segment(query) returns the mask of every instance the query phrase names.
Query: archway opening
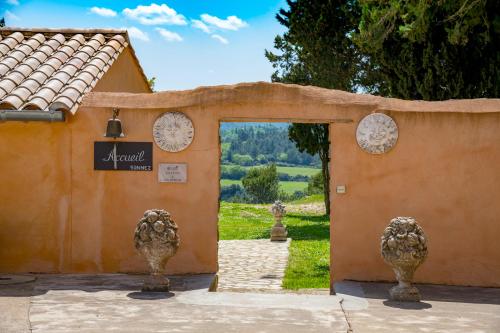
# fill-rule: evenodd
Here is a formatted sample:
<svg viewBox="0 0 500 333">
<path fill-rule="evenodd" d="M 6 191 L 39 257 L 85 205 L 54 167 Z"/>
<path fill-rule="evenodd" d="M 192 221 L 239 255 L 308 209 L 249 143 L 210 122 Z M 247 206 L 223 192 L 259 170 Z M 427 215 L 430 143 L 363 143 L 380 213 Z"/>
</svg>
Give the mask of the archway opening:
<svg viewBox="0 0 500 333">
<path fill-rule="evenodd" d="M 218 291 L 244 291 L 277 292 L 275 291 L 329 293 L 330 283 L 330 221 L 326 211 L 324 196 L 322 162 L 319 154 L 312 155 L 300 150 L 300 145 L 290 139 L 290 131 L 291 123 L 245 122 L 221 122 L 219 130 L 220 142 L 220 188 L 218 229 L 219 233 L 219 275 Z M 286 240 L 278 241 L 270 241 L 276 221 L 270 208 L 277 199 L 285 205 L 286 213 L 281 222 L 286 226 Z"/>
</svg>

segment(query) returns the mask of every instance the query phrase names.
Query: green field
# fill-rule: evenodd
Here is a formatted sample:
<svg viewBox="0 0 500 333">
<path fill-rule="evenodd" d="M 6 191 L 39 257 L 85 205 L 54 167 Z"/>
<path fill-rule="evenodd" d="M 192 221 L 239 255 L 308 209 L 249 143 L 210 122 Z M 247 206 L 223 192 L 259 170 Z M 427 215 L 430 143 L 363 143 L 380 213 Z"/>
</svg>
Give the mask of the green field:
<svg viewBox="0 0 500 333">
<path fill-rule="evenodd" d="M 289 176 L 301 175 L 308 176 L 312 176 L 321 171 L 322 170 L 318 168 L 306 167 L 293 167 L 277 166 L 277 169 L 278 173 L 285 173 L 291 175 Z"/>
<path fill-rule="evenodd" d="M 281 181 L 279 182 L 280 186 L 280 189 L 289 194 L 293 194 L 296 191 L 305 191 L 307 188 L 308 184 L 307 182 L 285 181 Z M 242 184 L 240 180 L 221 179 L 220 183 L 222 187 L 223 186 L 227 186 L 235 184 L 242 186 Z"/>
<path fill-rule="evenodd" d="M 301 175 L 308 176 L 312 176 L 322 170 L 318 168 L 297 166 L 291 167 L 281 166 L 277 166 L 277 169 L 278 173 L 285 173 L 291 175 L 289 176 Z M 235 165 L 222 165 L 221 168 L 225 168 L 233 166 L 237 166 Z M 253 167 L 251 166 L 243 166 L 241 167 L 247 170 Z"/>
<path fill-rule="evenodd" d="M 319 288 L 329 288 L 329 253 L 330 249 L 329 232 L 329 220 L 327 216 L 308 213 L 288 213 L 283 221 L 288 231 L 288 237 L 292 238 L 289 260 L 283 283 L 284 289 Z M 221 202 L 219 214 L 219 235 L 221 240 L 240 239 L 254 239 L 269 238 L 273 220 L 267 205 L 256 205 Z"/>
<path fill-rule="evenodd" d="M 291 204 L 302 204 L 319 203 L 323 203 L 324 201 L 324 195 L 322 194 L 313 194 L 291 202 Z"/>
</svg>

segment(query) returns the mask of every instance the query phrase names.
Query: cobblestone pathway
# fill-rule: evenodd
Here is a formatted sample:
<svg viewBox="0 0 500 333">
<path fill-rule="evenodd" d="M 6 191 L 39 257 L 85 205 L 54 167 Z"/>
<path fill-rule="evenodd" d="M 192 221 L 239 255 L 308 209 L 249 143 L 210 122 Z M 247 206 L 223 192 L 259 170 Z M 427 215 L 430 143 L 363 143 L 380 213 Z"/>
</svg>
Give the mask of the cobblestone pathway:
<svg viewBox="0 0 500 333">
<path fill-rule="evenodd" d="M 218 291 L 253 291 L 276 292 L 282 289 L 281 286 L 288 258 L 290 239 L 285 242 L 272 242 L 267 239 L 261 239 L 257 240 L 235 240 L 219 241 L 219 276 Z"/>
</svg>

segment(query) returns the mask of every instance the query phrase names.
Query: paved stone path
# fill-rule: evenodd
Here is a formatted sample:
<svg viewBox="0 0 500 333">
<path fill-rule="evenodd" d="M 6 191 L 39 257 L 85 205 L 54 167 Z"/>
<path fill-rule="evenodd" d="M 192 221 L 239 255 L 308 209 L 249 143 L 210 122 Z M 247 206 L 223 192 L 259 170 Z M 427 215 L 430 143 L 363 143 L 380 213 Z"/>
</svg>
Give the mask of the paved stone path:
<svg viewBox="0 0 500 333">
<path fill-rule="evenodd" d="M 245 291 L 276 292 L 282 290 L 281 286 L 288 259 L 288 251 L 290 239 L 285 242 L 272 242 L 267 239 L 260 239 L 258 240 L 235 240 L 219 241 L 219 275 L 218 291 Z"/>
<path fill-rule="evenodd" d="M 428 285 L 418 285 L 424 301 L 417 303 L 403 303 L 387 301 L 388 291 L 395 283 L 362 283 L 346 281 L 335 284 L 336 296 L 281 293 L 277 294 L 229 292 L 207 292 L 214 275 L 171 277 L 172 292 L 168 293 L 143 293 L 139 291 L 145 276 L 116 274 L 94 275 L 61 275 L 41 274 L 35 281 L 22 284 L 0 285 L 0 333 L 104 333 L 109 332 L 132 333 L 154 333 L 167 332 L 190 333 L 268 333 L 341 333 L 384 333 L 388 332 L 401 333 L 429 332 L 458 333 L 468 332 L 481 333 L 500 332 L 500 288 L 457 287 Z"/>
</svg>

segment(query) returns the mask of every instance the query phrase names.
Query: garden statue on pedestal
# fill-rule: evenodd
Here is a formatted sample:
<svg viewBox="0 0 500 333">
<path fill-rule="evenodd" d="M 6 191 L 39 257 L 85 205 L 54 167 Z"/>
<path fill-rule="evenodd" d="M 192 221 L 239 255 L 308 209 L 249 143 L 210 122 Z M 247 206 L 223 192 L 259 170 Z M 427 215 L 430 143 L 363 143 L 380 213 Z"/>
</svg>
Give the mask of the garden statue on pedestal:
<svg viewBox="0 0 500 333">
<path fill-rule="evenodd" d="M 152 209 L 146 211 L 143 218 L 140 219 L 135 230 L 134 240 L 136 249 L 146 258 L 151 269 L 151 273 L 149 278 L 144 284 L 142 291 L 169 291 L 169 280 L 163 275 L 164 267 L 167 262 L 176 252 L 179 246 L 180 240 L 177 231 L 178 227 L 174 221 L 170 218 L 170 214 L 167 211 L 159 209 Z"/>
<path fill-rule="evenodd" d="M 285 226 L 280 222 L 286 213 L 285 208 L 281 201 L 278 200 L 272 205 L 271 210 L 272 214 L 274 215 L 275 223 L 271 230 L 271 241 L 287 241 L 287 232 Z"/>
<path fill-rule="evenodd" d="M 398 217 L 391 220 L 390 224 L 385 230 L 381 239 L 381 251 L 383 259 L 392 266 L 399 284 L 390 290 L 390 296 L 391 300 L 400 301 L 420 301 L 420 294 L 417 288 L 411 285 L 414 273 L 420 264 L 422 264 L 427 255 L 426 237 L 422 229 L 413 217 Z"/>
</svg>

